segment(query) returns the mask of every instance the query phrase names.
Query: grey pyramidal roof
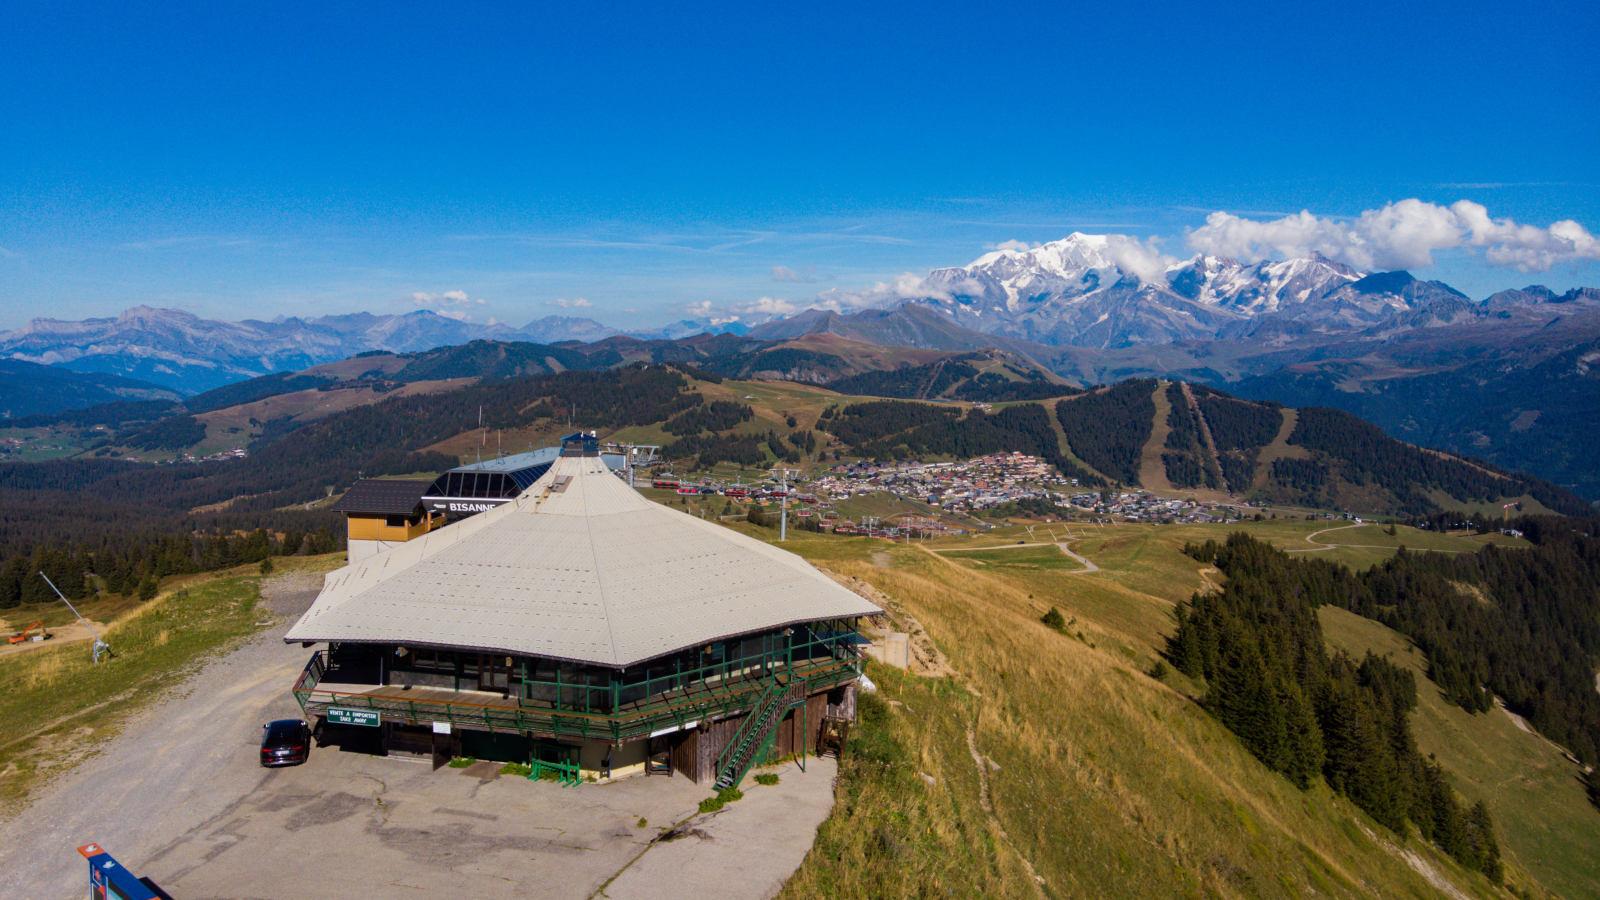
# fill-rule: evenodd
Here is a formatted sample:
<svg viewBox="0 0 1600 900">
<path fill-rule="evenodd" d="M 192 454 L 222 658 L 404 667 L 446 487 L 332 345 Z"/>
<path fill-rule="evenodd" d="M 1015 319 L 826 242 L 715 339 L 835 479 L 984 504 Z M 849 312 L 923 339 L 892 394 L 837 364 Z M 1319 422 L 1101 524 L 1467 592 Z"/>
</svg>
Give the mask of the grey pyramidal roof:
<svg viewBox="0 0 1600 900">
<path fill-rule="evenodd" d="M 797 556 L 731 530 L 649 501 L 612 474 L 597 456 L 565 456 L 516 500 L 328 574 L 318 599 L 285 636 L 286 642 L 374 642 L 476 649 L 621 667 L 710 641 L 806 621 L 877 614 L 882 610 L 841 586 Z"/>
<path fill-rule="evenodd" d="M 362 479 L 350 488 L 332 508 L 336 512 L 352 513 L 408 515 L 416 511 L 432 482 L 426 481 L 375 479 Z"/>
</svg>

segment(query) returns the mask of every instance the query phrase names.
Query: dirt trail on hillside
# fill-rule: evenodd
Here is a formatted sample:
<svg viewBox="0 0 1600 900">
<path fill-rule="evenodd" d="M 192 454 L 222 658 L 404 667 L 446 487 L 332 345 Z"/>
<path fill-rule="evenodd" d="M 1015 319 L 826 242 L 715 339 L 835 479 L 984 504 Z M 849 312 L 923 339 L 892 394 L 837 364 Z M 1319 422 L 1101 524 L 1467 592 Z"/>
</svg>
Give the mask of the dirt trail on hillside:
<svg viewBox="0 0 1600 900">
<path fill-rule="evenodd" d="M 1306 536 L 1305 540 L 1318 546 L 1306 549 L 1288 549 L 1283 552 L 1290 553 L 1300 553 L 1319 552 L 1340 549 L 1366 549 L 1397 550 L 1395 546 L 1385 545 L 1345 544 L 1331 544 L 1319 542 L 1313 539 L 1323 534 L 1346 529 L 1364 527 L 1373 523 L 1356 523 L 1348 525 L 1335 527 L 1318 531 Z M 1470 553 L 1475 551 L 1448 549 L 1431 549 L 1426 552 L 1448 553 L 1452 554 L 1461 553 Z M 1597 676 L 1597 689 L 1600 689 L 1600 676 Z"/>
<path fill-rule="evenodd" d="M 1290 553 L 1300 553 L 1317 552 L 1333 550 L 1343 547 L 1360 546 L 1365 545 L 1338 545 L 1319 542 L 1315 538 L 1327 533 L 1359 527 L 1365 523 L 1358 523 L 1319 530 L 1308 535 L 1304 539 L 1315 546 L 1311 548 L 1297 549 L 1291 549 L 1284 551 Z"/>
<path fill-rule="evenodd" d="M 961 675 L 934 644 L 921 624 L 905 607 L 871 584 L 853 576 L 845 576 L 820 567 L 821 571 L 841 585 L 884 609 L 888 618 L 908 635 L 911 654 L 909 670 L 912 674 L 928 677 L 952 677 L 973 696 L 981 697 L 968 680 Z M 1039 876 L 1029 857 L 1020 850 L 995 813 L 989 781 L 990 770 L 999 771 L 999 765 L 979 751 L 974 723 L 969 722 L 966 727 L 966 743 L 978 776 L 981 806 L 988 821 L 1001 841 L 1018 860 L 1031 879 L 1037 897 L 1044 898 L 1045 879 Z"/>
</svg>

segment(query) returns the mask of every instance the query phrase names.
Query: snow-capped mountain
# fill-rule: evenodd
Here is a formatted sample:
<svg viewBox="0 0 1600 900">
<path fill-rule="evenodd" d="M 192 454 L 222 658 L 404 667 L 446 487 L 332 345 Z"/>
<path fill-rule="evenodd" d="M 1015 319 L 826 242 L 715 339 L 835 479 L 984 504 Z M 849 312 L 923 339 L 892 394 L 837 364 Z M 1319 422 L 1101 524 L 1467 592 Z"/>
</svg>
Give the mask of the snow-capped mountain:
<svg viewBox="0 0 1600 900">
<path fill-rule="evenodd" d="M 1405 273 L 1366 274 L 1320 256 L 1248 265 L 1229 258 L 1201 255 L 1179 262 L 1157 256 L 1150 248 L 1126 237 L 1077 234 L 1027 250 L 997 250 L 964 267 L 933 270 L 923 282 L 924 296 L 910 300 L 936 308 L 966 328 L 1053 345 L 1120 347 L 1182 340 L 1247 337 L 1258 332 L 1338 331 L 1368 327 L 1397 314 L 1415 311 L 1442 297 L 1465 298 L 1438 282 L 1417 282 Z"/>
<path fill-rule="evenodd" d="M 297 370 L 371 350 L 409 352 L 485 338 L 516 340 L 518 333 L 507 326 L 466 324 L 424 309 L 405 315 L 374 315 L 366 313 L 306 319 L 281 317 L 271 322 L 252 320 L 237 322 L 204 319 L 187 312 L 139 305 L 114 318 L 96 318 L 73 322 L 39 318 L 14 331 L 0 333 L 0 356 L 85 372 L 98 372 L 129 377 L 191 393 L 272 372 Z"/>
</svg>

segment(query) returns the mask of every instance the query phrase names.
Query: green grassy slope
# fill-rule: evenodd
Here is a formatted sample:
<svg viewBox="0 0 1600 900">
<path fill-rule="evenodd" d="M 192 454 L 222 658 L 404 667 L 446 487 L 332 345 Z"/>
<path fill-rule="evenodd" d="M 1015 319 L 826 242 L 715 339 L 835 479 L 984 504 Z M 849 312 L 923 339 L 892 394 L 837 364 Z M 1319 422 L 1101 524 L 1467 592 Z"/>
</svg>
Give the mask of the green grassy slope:
<svg viewBox="0 0 1600 900">
<path fill-rule="evenodd" d="M 1358 657 L 1369 651 L 1390 657 L 1414 671 L 1419 685 L 1419 704 L 1412 721 L 1420 750 L 1434 754 L 1447 770 L 1456 789 L 1470 801 L 1485 800 L 1495 817 L 1505 857 L 1526 869 L 1548 887 L 1568 898 L 1600 897 L 1600 812 L 1591 805 L 1578 778 L 1579 769 L 1559 749 L 1536 733 L 1521 729 L 1503 709 L 1472 716 L 1448 702 L 1426 677 L 1426 658 L 1403 636 L 1380 624 L 1335 607 L 1323 607 L 1319 613 L 1329 645 Z"/>
<path fill-rule="evenodd" d="M 792 535 L 786 548 L 884 592 L 907 630 L 924 632 L 947 657 L 955 675 L 934 679 L 873 667 L 886 706 L 874 731 L 842 765 L 840 803 L 805 863 L 782 897 L 930 896 L 1439 897 L 1422 869 L 1470 897 L 1509 896 L 1421 843 L 1393 835 L 1320 785 L 1305 793 L 1265 769 L 1191 699 L 1195 686 L 1172 674 L 1159 681 L 1147 675 L 1170 624 L 1172 604 L 1217 576 L 1178 552 L 1186 539 L 1225 536 L 1225 529 L 1118 526 L 1073 539 L 1058 525 L 1058 534 L 1103 569 L 1095 574 L 1028 566 L 1041 548 L 980 549 L 1027 536 L 1023 527 L 908 546 L 861 538 Z M 1051 605 L 1068 617 L 1068 634 L 1057 633 L 1037 621 Z M 987 562 L 1008 552 L 1021 554 L 1012 566 Z M 1533 885 L 1513 860 L 1513 883 Z"/>
</svg>

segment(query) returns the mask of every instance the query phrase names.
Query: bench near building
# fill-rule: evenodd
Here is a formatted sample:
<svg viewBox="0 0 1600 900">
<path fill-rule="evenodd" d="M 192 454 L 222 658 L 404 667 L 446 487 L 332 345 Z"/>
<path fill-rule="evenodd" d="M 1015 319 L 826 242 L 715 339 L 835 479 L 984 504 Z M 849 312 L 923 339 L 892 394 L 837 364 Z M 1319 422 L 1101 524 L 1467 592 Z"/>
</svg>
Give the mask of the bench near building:
<svg viewBox="0 0 1600 900">
<path fill-rule="evenodd" d="M 699 783 L 735 783 L 761 758 L 815 751 L 822 737 L 854 717 L 856 683 L 861 671 L 857 619 L 882 611 L 789 552 L 648 500 L 610 472 L 592 436 L 572 435 L 546 473 L 512 501 L 329 573 L 320 596 L 288 633 L 285 641 L 329 645 L 314 654 L 293 689 L 306 716 L 379 724 L 386 747 L 430 748 L 493 759 L 529 759 L 575 776 L 605 778 L 643 772 L 680 773 Z"/>
</svg>

